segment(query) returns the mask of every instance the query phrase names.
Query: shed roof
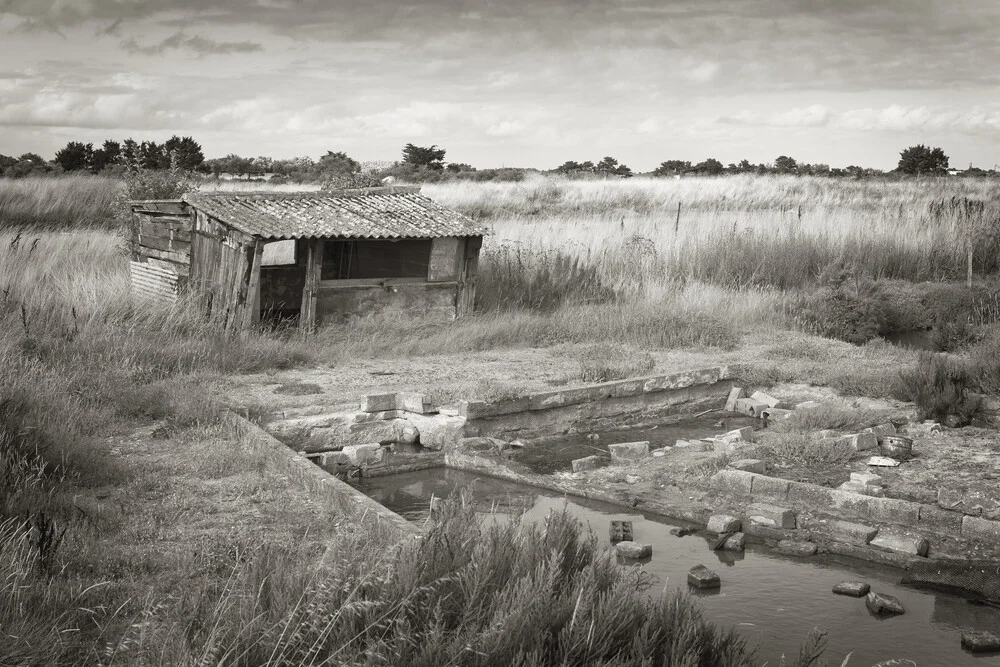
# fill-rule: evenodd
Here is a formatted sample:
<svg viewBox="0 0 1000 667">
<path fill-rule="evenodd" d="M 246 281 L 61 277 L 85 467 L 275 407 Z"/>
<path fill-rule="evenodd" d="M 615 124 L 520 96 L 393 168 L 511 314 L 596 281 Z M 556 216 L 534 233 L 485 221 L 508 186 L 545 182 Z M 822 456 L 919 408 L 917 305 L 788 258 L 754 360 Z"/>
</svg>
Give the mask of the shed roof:
<svg viewBox="0 0 1000 667">
<path fill-rule="evenodd" d="M 482 236 L 488 231 L 465 216 L 413 191 L 389 191 L 382 189 L 368 192 L 348 193 L 192 193 L 184 195 L 184 201 L 208 215 L 245 233 L 267 239 L 335 237 L 364 238 L 432 238 L 454 236 Z"/>
</svg>

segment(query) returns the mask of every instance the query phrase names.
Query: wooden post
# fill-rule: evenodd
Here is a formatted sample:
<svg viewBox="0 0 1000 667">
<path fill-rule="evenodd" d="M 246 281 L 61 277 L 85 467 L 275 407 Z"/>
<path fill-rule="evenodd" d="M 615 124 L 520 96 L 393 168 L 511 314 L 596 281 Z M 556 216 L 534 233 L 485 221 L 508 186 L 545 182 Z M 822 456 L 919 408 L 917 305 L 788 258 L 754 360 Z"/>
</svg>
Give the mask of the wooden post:
<svg viewBox="0 0 1000 667">
<path fill-rule="evenodd" d="M 681 202 L 678 202 L 675 223 L 675 238 L 678 233 L 679 229 L 679 224 L 681 212 Z"/>
<path fill-rule="evenodd" d="M 970 238 L 968 250 L 967 263 L 967 286 L 970 290 L 972 288 L 973 278 L 973 261 L 974 251 L 972 243 Z"/>
<path fill-rule="evenodd" d="M 307 251 L 305 281 L 303 291 L 299 326 L 306 332 L 314 331 L 316 324 L 316 309 L 319 273 L 322 260 L 320 256 L 321 242 L 315 239 L 309 239 L 307 243 Z"/>
<path fill-rule="evenodd" d="M 261 265 L 264 243 L 261 239 L 257 239 L 254 246 L 247 291 L 244 298 L 241 328 L 249 329 L 259 322 L 259 292 Z"/>
</svg>

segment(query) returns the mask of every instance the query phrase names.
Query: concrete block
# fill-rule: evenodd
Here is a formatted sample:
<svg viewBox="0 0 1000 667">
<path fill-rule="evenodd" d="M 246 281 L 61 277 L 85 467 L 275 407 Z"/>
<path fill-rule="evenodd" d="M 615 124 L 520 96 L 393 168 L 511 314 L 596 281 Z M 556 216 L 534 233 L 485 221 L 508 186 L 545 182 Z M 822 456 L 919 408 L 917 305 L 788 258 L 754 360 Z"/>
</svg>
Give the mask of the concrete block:
<svg viewBox="0 0 1000 667">
<path fill-rule="evenodd" d="M 770 499 L 786 500 L 791 482 L 784 479 L 762 475 L 755 475 L 753 478 L 751 493 L 754 498 L 764 497 Z"/>
<path fill-rule="evenodd" d="M 609 533 L 610 542 L 613 544 L 624 541 L 633 541 L 633 525 L 631 521 L 625 520 L 615 520 L 610 522 Z"/>
<path fill-rule="evenodd" d="M 832 592 L 836 594 L 854 597 L 862 597 L 867 595 L 870 591 L 870 585 L 863 582 L 840 582 L 833 587 Z"/>
<path fill-rule="evenodd" d="M 780 540 L 776 547 L 777 551 L 782 554 L 800 557 L 809 557 L 814 555 L 817 551 L 817 545 L 813 542 L 789 540 Z"/>
<path fill-rule="evenodd" d="M 989 541 L 995 544 L 1000 540 L 1000 522 L 967 515 L 962 520 L 961 533 L 962 537 L 984 541 Z"/>
<path fill-rule="evenodd" d="M 741 398 L 736 401 L 736 411 L 743 414 L 753 417 L 760 417 L 763 410 L 767 409 L 769 406 L 765 403 L 748 398 Z"/>
<path fill-rule="evenodd" d="M 869 544 L 875 538 L 879 531 L 876 527 L 840 520 L 829 520 L 825 525 L 826 531 L 832 539 L 845 542 L 859 544 Z"/>
<path fill-rule="evenodd" d="M 764 474 L 766 471 L 766 462 L 759 459 L 742 459 L 730 463 L 728 467 L 732 469 L 760 474 Z"/>
<path fill-rule="evenodd" d="M 618 554 L 627 559 L 641 559 L 651 557 L 652 553 L 652 546 L 648 544 L 642 544 L 632 541 L 623 541 L 618 543 L 614 546 Z"/>
<path fill-rule="evenodd" d="M 921 528 L 925 528 L 934 532 L 960 536 L 962 523 L 963 514 L 957 512 L 945 510 L 935 506 L 921 504 L 919 508 L 918 520 L 918 524 Z"/>
<path fill-rule="evenodd" d="M 713 487 L 722 492 L 732 494 L 743 497 L 749 497 L 751 494 L 753 475 L 742 471 L 730 470 L 721 470 L 711 477 L 710 482 Z"/>
<path fill-rule="evenodd" d="M 739 531 L 741 527 L 741 523 L 739 519 L 730 515 L 721 514 L 719 515 L 712 515 L 709 519 L 707 526 L 707 531 L 717 534 L 724 534 Z"/>
<path fill-rule="evenodd" d="M 602 455 L 592 455 L 580 459 L 572 460 L 572 472 L 580 472 L 592 470 L 605 466 L 610 462 L 610 458 Z"/>
<path fill-rule="evenodd" d="M 750 398 L 760 403 L 766 404 L 768 408 L 776 408 L 780 406 L 781 402 L 780 400 L 762 391 L 755 391 Z"/>
<path fill-rule="evenodd" d="M 622 462 L 630 462 L 640 460 L 649 456 L 649 441 L 619 443 L 608 445 L 608 449 L 611 456 L 612 461 L 617 463 Z"/>
<path fill-rule="evenodd" d="M 737 387 L 733 387 L 729 394 L 724 408 L 726 412 L 735 412 L 736 408 L 737 400 L 744 397 L 744 392 L 742 388 Z"/>
<path fill-rule="evenodd" d="M 903 614 L 905 610 L 899 600 L 893 596 L 873 592 L 869 592 L 866 597 L 866 605 L 870 612 L 877 615 L 896 615 Z"/>
<path fill-rule="evenodd" d="M 749 517 L 761 517 L 772 522 L 778 527 L 786 529 L 794 529 L 796 526 L 796 513 L 790 509 L 784 507 L 763 503 L 754 503 L 746 508 L 744 514 Z"/>
<path fill-rule="evenodd" d="M 860 433 L 843 436 L 838 439 L 838 443 L 846 444 L 856 451 L 869 451 L 878 448 L 878 440 L 874 433 L 870 433 L 862 432 Z"/>
<path fill-rule="evenodd" d="M 381 446 L 376 443 L 345 446 L 341 452 L 349 465 L 375 465 L 381 463 L 384 457 L 384 452 Z"/>
<path fill-rule="evenodd" d="M 908 535 L 897 533 L 889 533 L 883 530 L 870 542 L 871 546 L 879 547 L 885 550 L 917 556 L 926 557 L 929 550 L 929 542 L 926 537 Z"/>
<path fill-rule="evenodd" d="M 721 579 L 718 574 L 710 570 L 705 565 L 697 565 L 690 570 L 687 576 L 687 581 L 690 587 L 701 589 L 716 589 L 721 587 Z"/>
</svg>

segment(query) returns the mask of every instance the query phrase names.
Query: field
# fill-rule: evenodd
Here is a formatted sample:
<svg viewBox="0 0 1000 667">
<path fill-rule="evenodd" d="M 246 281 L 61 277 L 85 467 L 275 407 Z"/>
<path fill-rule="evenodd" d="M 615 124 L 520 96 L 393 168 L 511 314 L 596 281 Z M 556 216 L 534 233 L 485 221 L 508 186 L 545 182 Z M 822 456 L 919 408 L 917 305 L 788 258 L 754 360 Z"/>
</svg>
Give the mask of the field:
<svg viewBox="0 0 1000 667">
<path fill-rule="evenodd" d="M 493 388 L 528 380 L 505 375 L 503 360 L 526 348 L 543 348 L 574 373 L 600 372 L 587 364 L 615 359 L 619 374 L 644 365 L 647 356 L 730 354 L 758 362 L 759 380 L 814 381 L 849 393 L 882 396 L 896 391 L 894 370 L 913 366 L 918 356 L 877 341 L 859 347 L 817 339 L 816 332 L 862 343 L 882 334 L 960 321 L 942 345 L 979 360 L 996 358 L 985 335 L 1000 315 L 996 275 L 1000 269 L 1000 195 L 989 181 L 954 179 L 855 181 L 782 177 L 605 181 L 537 180 L 510 184 L 458 183 L 425 186 L 424 193 L 491 225 L 494 233 L 484 246 L 478 315 L 446 327 L 377 317 L 305 338 L 292 329 L 221 338 L 180 304 L 165 309 L 130 297 L 126 264 L 113 217 L 120 185 L 111 179 L 75 177 L 0 182 L 0 550 L 3 554 L 0 624 L 20 640 L 0 648 L 0 664 L 117 663 L 218 661 L 222 654 L 230 664 L 263 664 L 309 646 L 341 641 L 325 633 L 291 640 L 277 623 L 300 604 L 331 605 L 355 600 L 313 587 L 318 571 L 309 564 L 330 517 L 281 511 L 274 490 L 281 482 L 263 476 L 253 456 L 223 457 L 198 449 L 201 441 L 244 452 L 246 436 L 225 419 L 225 404 L 211 388 L 241 374 L 317 364 L 350 369 L 350 360 L 428 357 L 443 349 L 496 356 Z M 199 534 L 208 544 L 191 565 L 181 518 L 233 500 L 258 506 L 263 521 L 285 526 L 264 548 L 253 535 L 226 533 L 226 514 Z M 242 567 L 288 556 L 290 565 L 263 618 L 254 618 L 246 602 L 262 594 L 264 566 Z M 136 430 L 159 423 L 158 443 L 185 453 L 185 467 L 164 459 L 158 447 L 137 448 L 135 460 L 125 457 Z M 371 558 L 379 544 L 352 537 L 338 546 L 350 559 Z M 964 287 L 970 246 L 973 252 L 974 290 Z M 601 573 L 600 562 L 585 554 L 580 568 Z M 281 537 L 292 554 L 266 553 Z M 178 573 L 191 566 L 199 573 L 194 586 Z M 383 627 L 359 611 L 359 628 Z M 471 539 L 457 516 L 456 539 Z M 253 544 L 248 561 L 230 555 Z M 105 498 L 95 509 L 76 498 Z M 423 618 L 425 632 L 435 633 L 434 619 Z M 372 586 L 404 586 L 399 581 L 377 581 Z M 831 332 L 829 320 L 848 324 Z M 458 649 L 441 645 L 439 657 Z"/>
</svg>

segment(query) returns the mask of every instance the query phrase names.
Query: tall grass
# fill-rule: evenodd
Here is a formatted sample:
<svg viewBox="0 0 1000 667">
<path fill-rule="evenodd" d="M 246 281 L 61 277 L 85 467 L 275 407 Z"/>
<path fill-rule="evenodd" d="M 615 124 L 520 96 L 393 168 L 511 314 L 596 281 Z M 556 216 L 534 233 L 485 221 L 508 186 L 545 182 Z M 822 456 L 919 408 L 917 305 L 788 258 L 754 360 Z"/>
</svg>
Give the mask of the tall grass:
<svg viewBox="0 0 1000 667">
<path fill-rule="evenodd" d="M 114 204 L 122 188 L 122 181 L 116 178 L 85 175 L 74 175 L 57 177 L 32 177 L 20 179 L 0 179 L 0 228 L 15 226 L 25 226 L 35 228 L 73 230 L 81 227 L 92 228 L 108 228 L 114 224 Z"/>
</svg>

